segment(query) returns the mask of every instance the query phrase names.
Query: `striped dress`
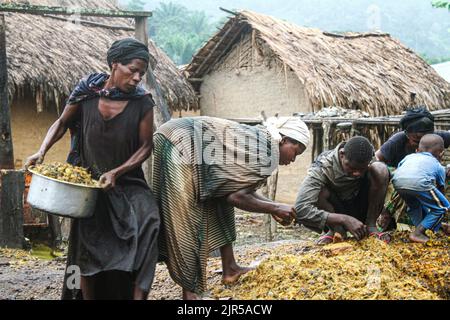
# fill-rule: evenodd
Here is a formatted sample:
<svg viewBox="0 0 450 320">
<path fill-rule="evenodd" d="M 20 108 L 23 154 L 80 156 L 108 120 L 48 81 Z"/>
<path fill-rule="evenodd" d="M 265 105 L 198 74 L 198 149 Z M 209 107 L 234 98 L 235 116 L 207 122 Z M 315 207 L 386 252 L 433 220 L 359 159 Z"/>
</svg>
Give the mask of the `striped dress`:
<svg viewBox="0 0 450 320">
<path fill-rule="evenodd" d="M 174 281 L 185 289 L 198 293 L 204 292 L 206 288 L 206 265 L 208 254 L 212 251 L 236 240 L 234 216 L 234 208 L 226 202 L 226 196 L 243 188 L 252 187 L 257 190 L 278 166 L 279 156 L 278 144 L 274 142 L 266 129 L 262 126 L 249 126 L 222 119 L 209 117 L 188 118 L 174 119 L 161 126 L 154 136 L 154 165 L 153 190 L 160 209 L 161 218 L 160 245 L 160 256 L 167 264 L 170 274 Z"/>
</svg>

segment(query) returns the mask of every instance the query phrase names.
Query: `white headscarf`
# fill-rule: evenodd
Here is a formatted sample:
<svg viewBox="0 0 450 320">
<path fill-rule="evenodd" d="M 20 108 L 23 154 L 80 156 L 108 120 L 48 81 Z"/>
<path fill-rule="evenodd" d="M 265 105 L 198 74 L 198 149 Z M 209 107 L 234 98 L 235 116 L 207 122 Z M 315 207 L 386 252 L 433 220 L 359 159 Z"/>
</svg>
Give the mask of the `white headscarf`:
<svg viewBox="0 0 450 320">
<path fill-rule="evenodd" d="M 297 117 L 270 117 L 263 123 L 276 141 L 281 141 L 282 137 L 281 134 L 297 141 L 307 147 L 309 143 L 310 137 L 309 129 L 305 123 Z"/>
</svg>

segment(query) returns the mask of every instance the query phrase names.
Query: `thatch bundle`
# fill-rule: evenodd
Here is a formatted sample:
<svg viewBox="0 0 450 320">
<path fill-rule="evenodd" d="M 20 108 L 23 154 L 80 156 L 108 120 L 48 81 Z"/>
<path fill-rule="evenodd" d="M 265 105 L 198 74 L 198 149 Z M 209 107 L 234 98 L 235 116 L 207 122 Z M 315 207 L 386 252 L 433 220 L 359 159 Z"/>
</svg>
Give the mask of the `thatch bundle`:
<svg viewBox="0 0 450 320">
<path fill-rule="evenodd" d="M 416 103 L 424 104 L 431 110 L 446 108 L 450 107 L 450 84 L 443 79 L 420 57 L 388 34 L 378 33 L 358 33 L 332 34 L 315 29 L 302 27 L 268 16 L 248 11 L 242 11 L 228 21 L 221 30 L 206 43 L 193 58 L 186 71 L 191 79 L 200 79 L 216 65 L 220 63 L 227 53 L 240 38 L 240 33 L 252 33 L 252 42 L 256 45 L 254 49 L 258 55 L 270 55 L 275 57 L 279 62 L 294 71 L 305 88 L 314 112 L 328 106 L 338 106 L 351 109 L 359 109 L 376 116 L 399 114 L 410 104 L 410 92 L 416 93 Z"/>
<path fill-rule="evenodd" d="M 5 13 L 6 26 L 8 69 L 8 92 L 11 99 L 15 94 L 19 97 L 30 91 L 36 99 L 38 110 L 55 103 L 57 111 L 61 111 L 61 106 L 76 83 L 83 77 L 92 72 L 107 72 L 106 53 L 113 41 L 122 38 L 134 36 L 133 23 L 130 19 L 89 17 L 83 17 L 82 20 L 88 20 L 114 26 L 122 26 L 124 30 L 88 25 L 76 25 L 66 21 L 47 16 L 12 13 Z M 191 86 L 184 78 L 170 59 L 150 41 L 149 50 L 157 60 L 155 75 L 169 106 L 173 110 L 198 109 L 198 100 Z M 111 1 L 103 0 L 30 0 L 28 4 L 97 9 L 102 8 L 113 10 L 119 10 Z M 66 19 L 75 17 L 59 16 Z"/>
</svg>

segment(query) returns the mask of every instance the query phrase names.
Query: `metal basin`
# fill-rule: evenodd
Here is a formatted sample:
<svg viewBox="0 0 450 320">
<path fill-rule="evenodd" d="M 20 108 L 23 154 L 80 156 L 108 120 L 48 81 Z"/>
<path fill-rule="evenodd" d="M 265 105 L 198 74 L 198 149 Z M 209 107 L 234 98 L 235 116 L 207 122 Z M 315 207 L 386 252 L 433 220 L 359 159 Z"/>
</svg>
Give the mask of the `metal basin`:
<svg viewBox="0 0 450 320">
<path fill-rule="evenodd" d="M 32 170 L 28 170 L 33 174 L 28 194 L 27 201 L 31 206 L 50 214 L 73 218 L 87 218 L 93 215 L 99 190 L 100 188 L 65 182 L 44 176 Z"/>
</svg>

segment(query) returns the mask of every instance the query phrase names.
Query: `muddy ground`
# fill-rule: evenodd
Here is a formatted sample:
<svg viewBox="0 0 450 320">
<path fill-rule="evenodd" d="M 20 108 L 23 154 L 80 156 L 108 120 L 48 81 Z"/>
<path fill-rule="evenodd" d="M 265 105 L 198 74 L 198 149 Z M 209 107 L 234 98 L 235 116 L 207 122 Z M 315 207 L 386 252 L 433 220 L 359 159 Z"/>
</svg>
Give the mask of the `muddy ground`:
<svg viewBox="0 0 450 320">
<path fill-rule="evenodd" d="M 59 299 L 62 286 L 65 264 L 64 256 L 50 260 L 39 258 L 31 255 L 26 251 L 20 251 L 0 250 L 0 299 L 17 300 L 50 300 Z M 297 226 L 289 227 L 279 226 L 274 241 L 269 243 L 265 242 L 264 215 L 260 214 L 254 214 L 238 211 L 236 215 L 236 224 L 238 237 L 235 245 L 235 249 L 237 261 L 244 265 L 253 265 L 282 245 L 285 251 L 294 252 L 304 247 L 307 241 L 318 237 L 306 229 Z M 171 279 L 164 264 L 158 264 L 155 278 L 149 299 L 179 299 L 182 291 Z M 216 286 L 221 286 L 220 281 L 221 277 L 220 272 L 221 266 L 219 257 L 211 257 L 208 262 L 208 288 L 212 289 Z M 286 249 L 286 244 L 293 244 L 290 248 Z"/>
<path fill-rule="evenodd" d="M 65 263 L 64 257 L 51 260 L 40 259 L 24 254 L 14 257 L 0 249 L 0 299 L 59 299 L 62 285 Z M 272 242 L 267 243 L 263 214 L 254 214 L 236 210 L 236 218 L 237 240 L 235 244 L 236 259 L 243 264 L 249 264 L 269 253 L 288 241 L 296 244 L 294 250 L 303 244 L 305 240 L 313 240 L 319 236 L 302 227 L 295 226 L 285 227 L 278 225 L 278 229 Z M 288 166 L 280 167 L 276 200 L 292 205 L 295 201 L 298 188 L 305 175 L 311 159 L 311 155 L 309 151 L 297 158 L 295 163 Z M 181 290 L 170 278 L 165 265 L 159 263 L 153 286 L 153 290 L 150 294 L 149 299 L 180 299 Z M 220 285 L 220 258 L 210 257 L 208 265 L 208 287 Z"/>
</svg>

